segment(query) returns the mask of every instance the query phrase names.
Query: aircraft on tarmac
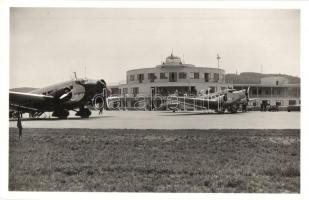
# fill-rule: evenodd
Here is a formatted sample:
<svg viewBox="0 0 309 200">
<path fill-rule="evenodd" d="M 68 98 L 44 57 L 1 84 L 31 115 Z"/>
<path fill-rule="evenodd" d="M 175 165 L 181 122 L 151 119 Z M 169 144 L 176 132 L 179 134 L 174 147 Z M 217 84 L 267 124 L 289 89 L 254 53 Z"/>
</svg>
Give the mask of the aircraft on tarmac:
<svg viewBox="0 0 309 200">
<path fill-rule="evenodd" d="M 217 113 L 223 113 L 227 111 L 231 113 L 236 113 L 241 106 L 243 112 L 247 111 L 247 107 L 248 103 L 251 99 L 249 99 L 249 87 L 247 90 L 245 89 L 242 90 L 228 89 L 214 93 L 202 94 L 196 97 L 182 96 L 173 95 L 169 99 L 168 103 L 168 108 L 174 112 L 179 109 L 180 105 L 190 106 L 204 109 L 213 110 Z"/>
<path fill-rule="evenodd" d="M 16 112 L 17 114 L 24 113 L 29 113 L 29 115 L 33 117 L 37 117 L 41 116 L 45 112 L 53 112 L 51 116 L 57 117 L 63 119 L 67 118 L 69 114 L 69 110 L 72 110 L 76 112 L 76 116 L 80 116 L 82 118 L 88 118 L 91 114 L 91 110 L 85 106 L 92 105 L 101 109 L 102 109 L 105 104 L 106 94 L 106 82 L 102 79 L 99 80 L 79 79 L 75 75 L 75 80 L 72 80 L 63 82 L 38 89 L 34 89 L 28 92 L 19 92 L 10 90 L 9 94 L 9 98 L 10 116 L 11 118 Z"/>
</svg>

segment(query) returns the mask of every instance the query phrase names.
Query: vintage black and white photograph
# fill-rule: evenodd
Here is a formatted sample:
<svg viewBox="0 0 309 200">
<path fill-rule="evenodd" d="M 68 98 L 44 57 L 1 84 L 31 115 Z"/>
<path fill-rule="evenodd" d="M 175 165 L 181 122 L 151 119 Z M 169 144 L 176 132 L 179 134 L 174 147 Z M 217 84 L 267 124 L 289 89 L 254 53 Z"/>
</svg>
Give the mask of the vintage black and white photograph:
<svg viewBox="0 0 309 200">
<path fill-rule="evenodd" d="M 160 8 L 107 8 L 65 7 L 10 7 L 9 90 L 9 124 L 8 191 L 98 192 L 209 193 L 300 193 L 300 142 L 301 89 L 300 70 L 300 9 Z"/>
</svg>

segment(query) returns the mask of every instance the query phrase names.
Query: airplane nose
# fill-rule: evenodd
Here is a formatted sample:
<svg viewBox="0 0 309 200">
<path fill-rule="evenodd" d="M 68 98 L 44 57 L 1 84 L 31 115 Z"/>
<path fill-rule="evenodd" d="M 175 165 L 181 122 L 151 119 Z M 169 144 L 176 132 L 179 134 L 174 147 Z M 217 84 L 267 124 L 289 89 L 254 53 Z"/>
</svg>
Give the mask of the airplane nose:
<svg viewBox="0 0 309 200">
<path fill-rule="evenodd" d="M 102 91 L 104 94 L 104 90 L 106 87 L 106 83 L 103 79 L 99 79 L 101 80 L 98 80 L 96 84 L 97 86 L 97 92 L 101 93 Z"/>
<path fill-rule="evenodd" d="M 106 87 L 106 83 L 104 79 L 101 79 L 99 80 L 103 87 Z"/>
</svg>

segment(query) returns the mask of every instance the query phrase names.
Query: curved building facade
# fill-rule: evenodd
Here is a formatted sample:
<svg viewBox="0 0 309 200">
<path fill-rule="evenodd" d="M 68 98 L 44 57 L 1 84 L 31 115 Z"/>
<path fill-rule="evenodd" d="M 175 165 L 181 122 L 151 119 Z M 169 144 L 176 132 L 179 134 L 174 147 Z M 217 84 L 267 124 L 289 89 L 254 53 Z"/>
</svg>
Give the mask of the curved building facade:
<svg viewBox="0 0 309 200">
<path fill-rule="evenodd" d="M 184 64 L 180 58 L 172 54 L 166 58 L 165 62 L 152 68 L 143 68 L 126 71 L 126 84 L 120 84 L 114 90 L 111 86 L 112 94 L 118 95 L 121 94 L 131 96 L 143 95 L 147 96 L 154 95 L 159 95 L 166 96 L 177 92 L 179 95 L 190 94 L 196 95 L 198 91 L 210 89 L 210 92 L 213 92 L 224 89 L 228 87 L 224 80 L 225 71 L 222 69 L 196 66 L 191 64 Z"/>
<path fill-rule="evenodd" d="M 121 101 L 121 107 L 130 108 L 135 106 L 138 99 L 137 97 L 145 97 L 150 105 L 152 97 L 156 95 L 163 96 L 168 96 L 176 93 L 180 96 L 187 95 L 196 95 L 203 90 L 211 93 L 231 87 L 237 90 L 250 88 L 249 93 L 250 98 L 256 98 L 257 100 L 249 103 L 257 109 L 262 105 L 274 105 L 285 108 L 290 105 L 300 105 L 300 83 L 292 84 L 285 78 L 279 75 L 274 77 L 266 77 L 261 79 L 261 83 L 257 84 L 248 83 L 238 84 L 225 82 L 225 70 L 218 68 L 213 68 L 197 66 L 183 63 L 180 58 L 171 54 L 161 64 L 151 68 L 142 68 L 126 71 L 126 81 L 123 83 L 115 85 L 107 85 L 110 91 L 112 96 L 125 97 Z"/>
</svg>

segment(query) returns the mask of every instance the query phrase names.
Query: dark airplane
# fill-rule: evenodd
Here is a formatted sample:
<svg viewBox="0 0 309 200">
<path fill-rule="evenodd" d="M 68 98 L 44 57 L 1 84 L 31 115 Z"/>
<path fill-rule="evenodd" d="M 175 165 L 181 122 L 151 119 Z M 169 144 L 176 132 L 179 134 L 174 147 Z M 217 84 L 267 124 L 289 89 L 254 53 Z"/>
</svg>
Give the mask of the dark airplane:
<svg viewBox="0 0 309 200">
<path fill-rule="evenodd" d="M 29 113 L 30 116 L 34 117 L 38 117 L 45 112 L 53 112 L 51 116 L 57 117 L 63 119 L 67 118 L 69 114 L 69 110 L 72 110 L 76 112 L 76 116 L 80 116 L 82 118 L 88 118 L 91 114 L 91 110 L 85 106 L 91 105 L 97 108 L 103 109 L 105 103 L 106 95 L 106 83 L 103 79 L 99 80 L 80 79 L 76 79 L 56 84 L 42 88 L 32 90 L 28 92 L 19 92 L 10 90 L 9 96 L 10 116 L 11 117 L 16 113 Z"/>
</svg>

